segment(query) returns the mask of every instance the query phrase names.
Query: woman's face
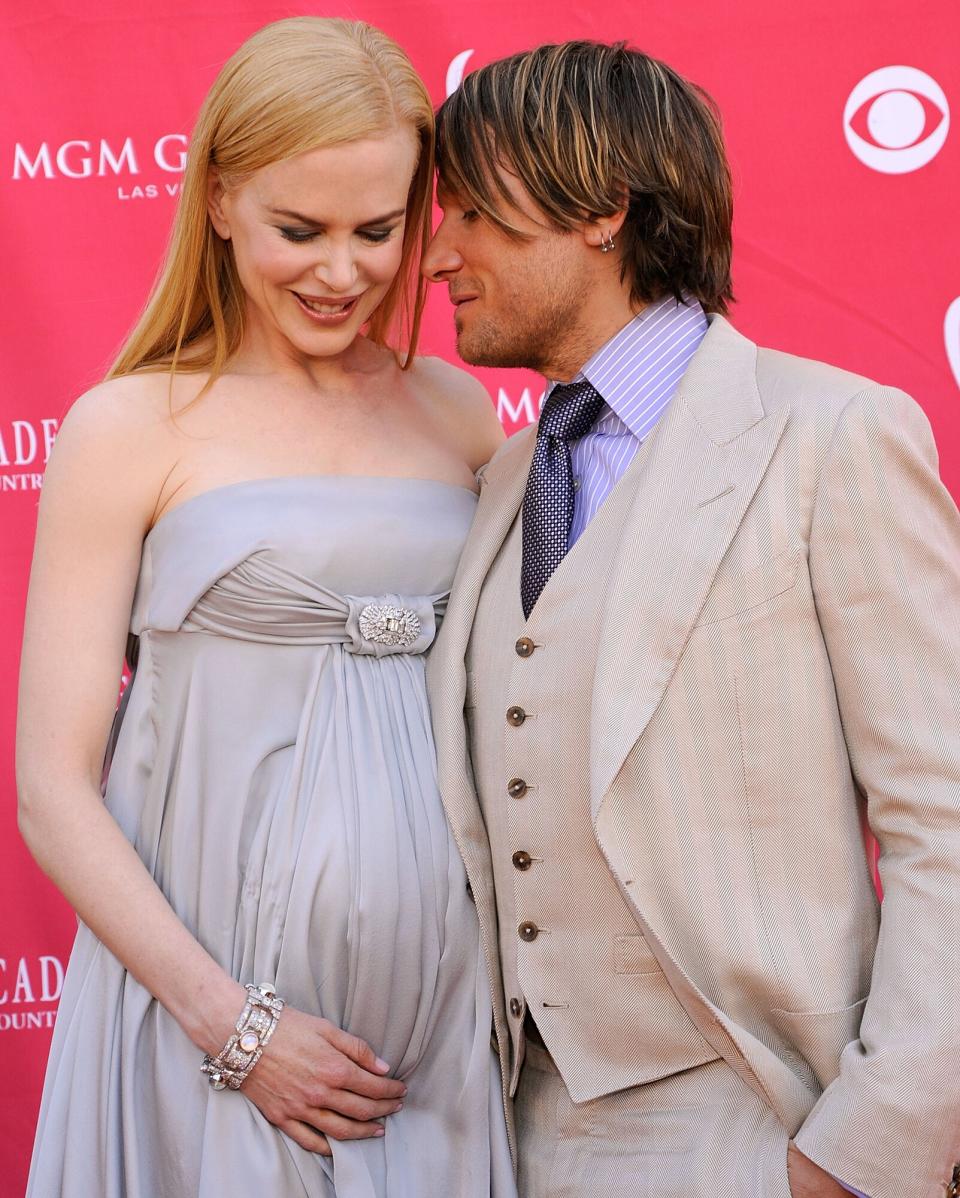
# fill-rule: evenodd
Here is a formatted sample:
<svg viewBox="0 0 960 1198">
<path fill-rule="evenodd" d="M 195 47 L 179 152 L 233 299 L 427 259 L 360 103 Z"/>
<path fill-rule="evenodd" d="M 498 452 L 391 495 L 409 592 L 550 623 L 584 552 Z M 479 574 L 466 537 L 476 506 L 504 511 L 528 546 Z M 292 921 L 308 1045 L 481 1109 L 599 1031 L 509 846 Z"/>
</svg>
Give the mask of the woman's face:
<svg viewBox="0 0 960 1198">
<path fill-rule="evenodd" d="M 316 150 L 262 168 L 239 187 L 226 192 L 213 177 L 210 186 L 210 215 L 217 233 L 231 241 L 239 276 L 246 294 L 247 336 L 283 351 L 313 357 L 335 357 L 347 349 L 382 300 L 400 267 L 408 192 L 417 161 L 418 146 L 412 129 L 399 129 L 383 136 Z"/>
</svg>

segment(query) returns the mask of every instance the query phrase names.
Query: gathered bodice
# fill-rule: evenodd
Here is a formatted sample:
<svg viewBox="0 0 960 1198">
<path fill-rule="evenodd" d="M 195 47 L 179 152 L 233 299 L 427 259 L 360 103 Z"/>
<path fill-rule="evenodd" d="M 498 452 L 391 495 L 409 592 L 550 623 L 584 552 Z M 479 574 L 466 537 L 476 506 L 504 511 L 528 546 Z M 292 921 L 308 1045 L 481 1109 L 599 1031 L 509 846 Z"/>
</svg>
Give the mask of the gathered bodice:
<svg viewBox="0 0 960 1198">
<path fill-rule="evenodd" d="M 465 487 L 424 479 L 370 476 L 309 475 L 253 480 L 215 488 L 185 501 L 160 519 L 146 538 L 131 625 L 134 637 L 149 630 L 201 632 L 264 643 L 319 645 L 340 644 L 350 652 L 378 656 L 424 652 L 433 641 L 475 507 L 476 495 Z"/>
</svg>

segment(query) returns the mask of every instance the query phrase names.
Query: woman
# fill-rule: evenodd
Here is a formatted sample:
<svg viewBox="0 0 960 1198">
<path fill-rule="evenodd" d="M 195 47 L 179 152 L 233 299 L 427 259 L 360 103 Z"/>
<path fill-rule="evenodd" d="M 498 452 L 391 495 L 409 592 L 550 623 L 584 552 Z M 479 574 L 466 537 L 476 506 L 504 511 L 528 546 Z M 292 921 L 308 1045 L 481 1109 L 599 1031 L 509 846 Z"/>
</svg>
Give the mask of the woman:
<svg viewBox="0 0 960 1198">
<path fill-rule="evenodd" d="M 63 425 L 44 486 L 25 637 L 18 756 L 22 832 L 39 862 L 77 910 L 81 923 L 61 1001 L 28 1190 L 30 1198 L 173 1198 L 217 1194 L 354 1198 L 512 1195 L 513 1183 L 490 1046 L 490 1007 L 466 879 L 438 800 L 422 668 L 475 506 L 474 475 L 502 436 L 482 388 L 449 366 L 412 357 L 424 294 L 414 281 L 430 203 L 432 111 L 423 85 L 396 44 L 365 24 L 303 17 L 263 28 L 223 68 L 198 118 L 167 263 L 146 310 L 105 383 L 79 399 Z M 135 673 L 108 737 L 126 634 Z M 407 354 L 386 348 L 388 331 L 407 309 Z"/>
</svg>

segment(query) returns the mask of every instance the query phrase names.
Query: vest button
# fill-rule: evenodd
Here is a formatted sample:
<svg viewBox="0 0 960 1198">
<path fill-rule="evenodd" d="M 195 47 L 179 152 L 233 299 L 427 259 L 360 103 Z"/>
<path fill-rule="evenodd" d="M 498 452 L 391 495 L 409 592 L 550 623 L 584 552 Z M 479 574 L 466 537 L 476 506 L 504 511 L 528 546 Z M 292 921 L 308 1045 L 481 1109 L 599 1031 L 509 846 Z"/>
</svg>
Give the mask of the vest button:
<svg viewBox="0 0 960 1198">
<path fill-rule="evenodd" d="M 527 658 L 533 655 L 536 647 L 533 641 L 528 637 L 522 637 L 516 641 L 515 648 L 517 655 L 523 658 Z"/>
<path fill-rule="evenodd" d="M 528 792 L 528 785 L 523 779 L 514 777 L 508 781 L 507 788 L 507 792 L 510 797 L 517 799 L 521 798 Z"/>
<path fill-rule="evenodd" d="M 539 928 L 533 923 L 529 921 L 525 921 L 519 925 L 518 932 L 521 939 L 527 942 L 531 942 L 535 940 L 539 933 Z"/>
<path fill-rule="evenodd" d="M 527 852 L 522 850 L 513 853 L 512 858 L 512 863 L 518 870 L 525 871 L 531 867 L 532 861 L 532 856 Z"/>
<path fill-rule="evenodd" d="M 507 711 L 506 716 L 508 723 L 516 728 L 522 725 L 527 717 L 527 714 L 522 707 L 516 706 L 511 706 Z"/>
<path fill-rule="evenodd" d="M 510 999 L 509 1008 L 511 1015 L 518 1017 L 522 1014 L 523 1007 L 521 1002 L 518 998 L 514 997 Z"/>
</svg>

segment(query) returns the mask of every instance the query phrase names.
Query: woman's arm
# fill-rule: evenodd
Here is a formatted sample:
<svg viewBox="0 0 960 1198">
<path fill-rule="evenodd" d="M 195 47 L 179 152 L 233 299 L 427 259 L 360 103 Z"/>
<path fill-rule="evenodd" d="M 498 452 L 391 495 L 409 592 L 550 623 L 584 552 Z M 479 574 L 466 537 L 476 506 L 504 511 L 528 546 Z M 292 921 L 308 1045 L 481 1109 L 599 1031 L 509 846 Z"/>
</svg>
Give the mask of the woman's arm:
<svg viewBox="0 0 960 1198">
<path fill-rule="evenodd" d="M 159 489 L 159 453 L 151 447 L 162 438 L 147 426 L 140 397 L 116 386 L 83 396 L 65 421 L 45 475 L 27 608 L 22 659 L 17 754 L 20 829 L 33 855 L 85 922 L 138 979 L 173 1014 L 197 1044 L 209 1050 L 230 1026 L 230 1009 L 242 1005 L 242 986 L 228 979 L 177 919 L 142 862 L 102 803 L 99 786 L 104 748 L 114 711 L 142 543 Z"/>
<path fill-rule="evenodd" d="M 175 458 L 175 437 L 163 408 L 155 402 L 156 382 L 132 378 L 106 383 L 80 399 L 64 422 L 45 476 L 28 600 L 22 658 L 17 753 L 20 830 L 31 852 L 83 921 L 132 974 L 170 1012 L 198 1048 L 216 1055 L 230 1034 L 245 997 L 244 988 L 218 965 L 183 925 L 101 800 L 100 779 L 106 742 L 114 712 L 142 544 L 166 476 Z M 323 1139 L 303 1124 L 340 1138 L 377 1134 L 379 1125 L 368 1122 L 391 1112 L 405 1087 L 385 1076 L 370 1047 L 321 1020 L 288 1009 L 268 1049 L 243 1090 L 276 1123 L 310 1149 L 324 1150 Z"/>
</svg>

